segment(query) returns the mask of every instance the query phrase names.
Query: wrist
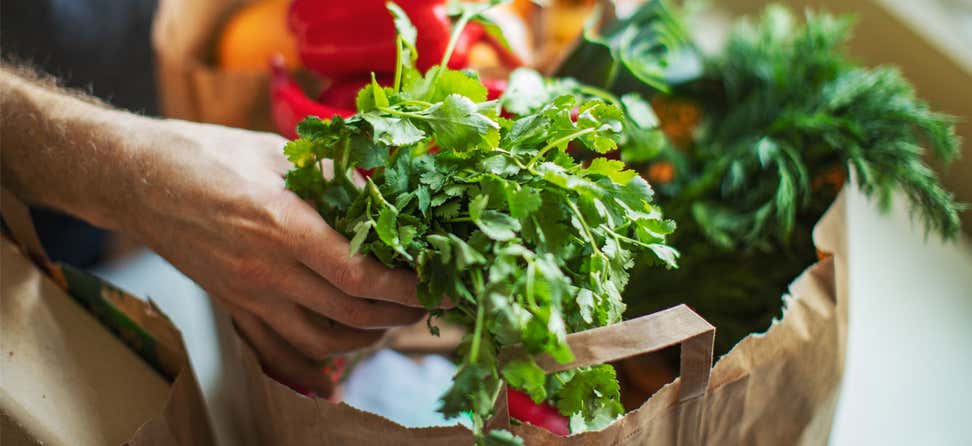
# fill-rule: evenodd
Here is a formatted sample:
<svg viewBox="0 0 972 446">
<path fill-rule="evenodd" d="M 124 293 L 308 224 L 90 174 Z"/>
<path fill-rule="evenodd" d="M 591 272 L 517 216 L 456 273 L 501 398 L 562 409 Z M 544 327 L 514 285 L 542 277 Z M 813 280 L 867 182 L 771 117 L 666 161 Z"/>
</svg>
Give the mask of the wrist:
<svg viewBox="0 0 972 446">
<path fill-rule="evenodd" d="M 85 161 L 87 172 L 79 171 L 77 175 L 83 175 L 77 183 L 81 189 L 81 196 L 73 198 L 73 203 L 65 203 L 66 207 L 76 206 L 68 210 L 97 226 L 117 231 L 129 227 L 140 203 L 138 196 L 143 176 L 138 173 L 150 162 L 145 158 L 152 153 L 144 147 L 141 134 L 151 127 L 147 122 L 152 119 L 116 110 L 100 110 L 90 116 L 77 120 L 80 130 L 90 135 L 94 149 Z"/>
<path fill-rule="evenodd" d="M 177 176 L 185 174 L 178 166 L 192 156 L 182 152 L 191 149 L 178 126 L 169 121 L 154 119 L 112 109 L 96 101 L 58 87 L 21 70 L 0 66 L 0 131 L 3 135 L 1 168 L 3 185 L 26 202 L 72 214 L 99 227 L 136 233 L 142 221 L 152 218 L 149 212 L 154 200 L 165 199 L 165 192 Z"/>
<path fill-rule="evenodd" d="M 87 199 L 77 201 L 84 206 L 75 212 L 86 220 L 98 226 L 127 233 L 140 238 L 144 229 L 158 216 L 165 202 L 174 201 L 172 185 L 180 174 L 177 165 L 185 155 L 179 152 L 184 149 L 184 138 L 165 120 L 140 116 L 116 110 L 105 110 L 86 123 L 98 134 L 99 143 L 107 149 L 90 161 L 98 173 L 89 181 L 83 182 Z"/>
</svg>

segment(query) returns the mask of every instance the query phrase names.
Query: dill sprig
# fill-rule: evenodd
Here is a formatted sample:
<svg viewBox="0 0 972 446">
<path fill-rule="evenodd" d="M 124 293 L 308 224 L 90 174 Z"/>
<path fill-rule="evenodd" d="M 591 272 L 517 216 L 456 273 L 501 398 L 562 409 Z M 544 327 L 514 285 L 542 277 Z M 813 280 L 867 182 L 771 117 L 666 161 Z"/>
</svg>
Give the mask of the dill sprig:
<svg viewBox="0 0 972 446">
<path fill-rule="evenodd" d="M 634 91 L 651 97 L 672 144 L 655 152 L 642 168 L 654 185 L 659 203 L 680 226 L 671 242 L 682 254 L 679 269 L 661 274 L 646 267 L 652 259 L 641 259 L 626 294 L 630 315 L 646 314 L 681 302 L 689 305 L 717 326 L 716 352 L 724 353 L 748 333 L 764 330 L 781 311 L 781 298 L 790 282 L 817 257 L 810 232 L 845 183 L 852 178 L 862 192 L 888 210 L 895 192 L 900 192 L 926 231 L 949 239 L 961 229 L 958 215 L 964 207 L 945 190 L 925 160 L 925 150 L 946 163 L 958 157 L 960 143 L 954 132 L 955 118 L 932 111 L 894 67 L 866 68 L 854 62 L 844 52 L 854 21 L 850 18 L 807 12 L 801 21 L 784 7 L 770 6 L 756 21 L 740 20 L 732 29 L 723 50 L 708 56 L 689 45 L 656 47 L 655 57 L 705 68 L 695 80 L 667 78 L 669 89 L 657 88 L 657 82 L 646 82 L 638 88 L 616 83 L 607 85 L 616 95 Z M 642 6 L 651 12 L 665 8 L 666 14 L 648 14 L 640 26 L 662 28 L 681 21 L 678 11 L 663 0 L 649 0 Z M 643 148 L 622 146 L 622 160 L 640 160 Z M 694 107 L 701 120 L 677 118 L 685 115 L 683 107 Z M 563 76 L 586 75 L 580 66 L 558 71 Z M 596 60 L 586 60 L 586 67 L 599 66 Z M 652 179 L 653 168 L 666 173 Z M 653 61 L 650 66 L 666 66 L 662 61 Z"/>
<path fill-rule="evenodd" d="M 842 50 L 850 35 L 852 19 L 807 12 L 804 25 L 798 25 L 792 13 L 780 6 L 770 6 L 756 24 L 742 20 L 732 30 L 725 50 L 709 61 L 704 90 L 711 94 L 698 96 L 709 119 L 702 129 L 691 157 L 696 173 L 671 197 L 679 203 L 692 198 L 691 213 L 712 241 L 726 248 L 771 247 L 774 241 L 787 243 L 798 215 L 807 208 L 817 192 L 813 183 L 829 170 L 849 168 L 859 189 L 888 209 L 894 191 L 904 192 L 913 214 L 923 222 L 926 230 L 950 239 L 960 230 L 959 211 L 964 208 L 943 187 L 924 159 L 925 147 L 946 163 L 959 155 L 959 142 L 954 130 L 954 117 L 931 111 L 928 105 L 915 97 L 914 90 L 895 67 L 864 68 L 853 63 Z"/>
</svg>

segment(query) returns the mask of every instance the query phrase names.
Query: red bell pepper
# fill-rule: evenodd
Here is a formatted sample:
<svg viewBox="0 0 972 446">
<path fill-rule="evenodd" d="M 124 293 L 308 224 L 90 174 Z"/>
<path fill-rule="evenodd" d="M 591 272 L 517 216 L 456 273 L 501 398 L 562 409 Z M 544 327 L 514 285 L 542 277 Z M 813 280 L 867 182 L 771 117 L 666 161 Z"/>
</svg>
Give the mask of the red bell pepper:
<svg viewBox="0 0 972 446">
<path fill-rule="evenodd" d="M 358 0 L 350 2 L 311 0 L 294 0 L 288 15 L 288 24 L 298 39 L 298 51 L 304 66 L 323 76 L 334 78 L 372 73 L 394 73 L 396 64 L 396 32 L 392 18 L 386 8 L 386 0 Z M 408 16 L 417 30 L 416 49 L 419 55 L 417 66 L 422 72 L 440 62 L 447 48 L 453 26 L 446 12 L 446 0 L 398 0 L 397 3 Z M 493 47 L 505 64 L 515 68 L 524 64 L 522 60 L 490 35 L 478 23 L 471 23 L 463 30 L 447 65 L 453 69 L 467 67 L 469 50 L 476 42 L 485 42 Z"/>
<path fill-rule="evenodd" d="M 308 97 L 301 88 L 290 76 L 280 59 L 276 57 L 272 64 L 271 97 L 271 113 L 278 132 L 289 139 L 297 139 L 296 128 L 297 124 L 307 116 L 316 116 L 323 119 L 328 119 L 336 115 L 347 117 L 354 115 L 354 108 L 346 109 L 323 104 Z"/>
<path fill-rule="evenodd" d="M 361 75 L 358 76 L 334 80 L 329 87 L 318 96 L 318 101 L 331 106 L 344 109 L 352 110 L 356 109 L 356 103 L 357 95 L 362 88 L 371 82 L 371 75 Z M 377 77 L 378 83 L 383 86 L 390 86 L 393 82 L 391 76 L 381 75 Z"/>
<path fill-rule="evenodd" d="M 508 85 L 507 80 L 501 79 L 482 79 L 482 83 L 487 89 L 487 99 L 492 100 L 499 99 L 505 91 Z"/>
<path fill-rule="evenodd" d="M 509 413 L 512 418 L 540 427 L 544 428 L 551 432 L 562 436 L 566 436 L 570 434 L 569 425 L 569 419 L 565 416 L 560 414 L 558 410 L 549 404 L 545 403 L 539 404 L 534 403 L 530 397 L 524 393 L 508 387 L 507 393 Z"/>
<path fill-rule="evenodd" d="M 323 76 L 331 78 L 333 84 L 315 101 L 308 97 L 290 77 L 279 62 L 274 62 L 271 89 L 272 116 L 279 132 L 289 138 L 296 138 L 295 126 L 306 116 L 312 115 L 327 119 L 335 115 L 347 117 L 354 113 L 356 96 L 359 89 L 369 82 L 371 73 L 376 73 L 380 82 L 394 72 L 396 61 L 396 29 L 383 0 L 361 0 L 351 3 L 315 0 L 294 0 L 289 11 L 288 24 L 298 39 L 299 52 L 304 66 Z M 419 53 L 418 67 L 424 70 L 439 62 L 448 46 L 452 25 L 446 13 L 445 0 L 398 0 L 398 4 L 409 16 L 417 30 L 416 48 Z M 478 23 L 469 23 L 460 35 L 448 65 L 455 70 L 468 65 L 468 54 L 471 47 L 478 42 L 486 42 L 493 46 L 502 61 L 511 68 L 523 65 L 522 60 L 494 38 Z M 497 99 L 506 88 L 506 81 L 485 79 L 484 83 L 487 87 L 490 99 Z"/>
<path fill-rule="evenodd" d="M 298 40 L 298 51 L 304 66 L 324 76 L 337 77 L 374 72 L 394 72 L 396 63 L 396 32 L 392 18 L 385 6 L 386 0 L 325 1 L 318 0 L 293 0 L 287 21 Z M 439 62 L 446 49 L 451 34 L 451 23 L 447 14 L 445 0 L 397 0 L 397 4 L 404 10 L 418 31 L 416 45 L 419 56 L 417 65 L 422 72 Z"/>
</svg>

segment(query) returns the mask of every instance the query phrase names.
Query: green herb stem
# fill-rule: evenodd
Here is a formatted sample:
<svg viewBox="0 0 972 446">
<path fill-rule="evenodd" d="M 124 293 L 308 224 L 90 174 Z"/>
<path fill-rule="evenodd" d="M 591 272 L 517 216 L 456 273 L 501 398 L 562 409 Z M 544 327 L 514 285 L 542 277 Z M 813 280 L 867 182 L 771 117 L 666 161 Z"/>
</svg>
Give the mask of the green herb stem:
<svg viewBox="0 0 972 446">
<path fill-rule="evenodd" d="M 404 72 L 403 67 L 403 53 L 402 48 L 404 44 L 404 39 L 400 35 L 396 35 L 396 68 L 394 78 L 394 84 L 393 88 L 396 93 L 400 92 L 401 88 L 401 80 Z"/>
<path fill-rule="evenodd" d="M 423 120 L 427 120 L 430 118 L 427 116 L 416 113 L 408 112 L 397 110 L 393 108 L 388 107 L 384 107 L 379 109 L 380 111 L 394 115 L 404 117 Z"/>
<path fill-rule="evenodd" d="M 482 335 L 484 315 L 484 303 L 481 301 L 477 303 L 477 311 L 472 342 L 470 347 L 469 362 L 472 363 L 477 363 L 479 350 Z"/>
<path fill-rule="evenodd" d="M 551 149 L 567 142 L 571 141 L 584 135 L 592 133 L 596 131 L 596 128 L 590 127 L 560 138 L 549 143 L 540 150 L 530 161 L 527 165 L 529 169 Z"/>
<path fill-rule="evenodd" d="M 597 255 L 605 259 L 607 259 L 606 255 L 601 251 L 593 234 L 589 226 L 580 211 L 574 203 L 568 200 L 567 205 L 575 216 L 582 227 L 588 242 Z"/>
<path fill-rule="evenodd" d="M 446 69 L 448 62 L 451 57 L 459 38 L 465 27 L 475 14 L 468 12 L 464 12 L 457 21 L 453 28 L 447 48 L 439 65 L 440 69 L 439 72 Z M 436 79 L 438 74 L 436 73 Z"/>
</svg>

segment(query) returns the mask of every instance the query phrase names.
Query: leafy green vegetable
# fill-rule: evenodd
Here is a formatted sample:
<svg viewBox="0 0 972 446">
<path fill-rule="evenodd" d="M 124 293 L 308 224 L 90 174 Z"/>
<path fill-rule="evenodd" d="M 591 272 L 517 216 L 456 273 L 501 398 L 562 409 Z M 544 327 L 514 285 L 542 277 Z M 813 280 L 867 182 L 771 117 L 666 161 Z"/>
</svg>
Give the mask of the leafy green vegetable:
<svg viewBox="0 0 972 446">
<path fill-rule="evenodd" d="M 511 74 L 507 88 L 500 100 L 503 109 L 517 115 L 526 115 L 534 113 L 545 104 L 567 96 L 584 101 L 596 99 L 614 106 L 606 110 L 621 110 L 620 114 L 616 113 L 610 117 L 612 121 L 625 124 L 621 127 L 622 136 L 617 139 L 617 145 L 625 148 L 621 153 L 621 159 L 626 162 L 641 161 L 656 156 L 666 144 L 664 136 L 657 126 L 658 121 L 649 104 L 642 99 L 641 95 L 634 93 L 627 93 L 619 98 L 608 91 L 582 84 L 571 78 L 559 79 L 545 79 L 536 71 L 520 67 Z M 531 121 L 523 121 L 522 128 L 512 129 L 516 138 L 528 138 L 531 131 L 540 131 L 535 126 L 544 124 L 546 119 L 552 117 L 544 117 Z M 603 153 L 614 150 L 615 146 L 609 142 L 602 139 L 603 146 L 594 148 L 595 153 Z M 589 110 L 578 110 L 578 118 L 587 117 L 580 112 Z M 598 110 L 590 110 L 589 113 L 598 113 Z"/>
<path fill-rule="evenodd" d="M 300 138 L 287 144 L 284 151 L 295 167 L 286 175 L 287 187 L 314 204 L 327 222 L 349 238 L 354 252 L 373 255 L 389 266 L 414 268 L 419 275 L 418 297 L 434 316 L 447 317 L 470 328 L 459 349 L 461 360 L 452 386 L 442 398 L 441 412 L 450 418 L 469 411 L 480 444 L 520 444 L 509 432 L 482 432 L 504 380 L 539 401 L 552 400 L 580 430 L 602 427 L 622 413 L 613 369 L 609 366 L 589 367 L 546 375 L 532 357 L 544 353 L 565 364 L 574 358 L 565 340 L 568 333 L 619 322 L 625 306 L 620 298 L 636 253 L 659 254 L 659 261 L 674 267 L 677 253 L 663 243 L 675 227 L 651 204 L 653 192 L 645 181 L 614 162 L 601 162 L 585 167 L 564 152 L 572 142 L 598 152 L 612 151 L 624 137 L 624 110 L 600 99 L 577 101 L 573 95 L 552 95 L 532 103 L 536 111 L 509 119 L 499 117 L 499 102 L 485 100 L 485 91 L 475 74 L 434 67 L 422 76 L 411 64 L 412 57 L 400 57 L 395 88 L 369 84 L 358 94 L 358 115 L 321 120 L 310 116 L 297 128 Z M 351 182 L 353 168 L 367 166 L 376 169 L 363 189 Z M 501 348 L 519 344 L 525 353 L 502 365 L 497 358 Z M 321 159 L 334 160 L 334 179 L 323 178 Z M 399 37 L 400 55 L 413 50 L 407 33 Z M 408 29 L 407 17 L 393 9 L 398 27 Z M 437 310 L 446 296 L 457 306 L 450 311 Z M 466 11 L 460 15 L 467 20 L 474 15 Z"/>
<path fill-rule="evenodd" d="M 725 353 L 742 337 L 765 329 L 780 312 L 781 299 L 789 283 L 817 257 L 810 233 L 845 181 L 854 180 L 863 193 L 876 198 L 886 208 L 894 191 L 903 192 L 913 212 L 928 230 L 950 238 L 959 230 L 958 213 L 963 209 L 941 185 L 923 158 L 923 146 L 945 162 L 958 155 L 958 141 L 954 133 L 954 118 L 931 111 L 894 68 L 864 68 L 853 63 L 842 49 L 850 34 L 851 20 L 808 12 L 802 26 L 791 13 L 778 6 L 769 8 L 757 22 L 741 21 L 732 29 L 725 49 L 712 56 L 694 53 L 706 69 L 699 79 L 670 87 L 662 98 L 700 108 L 704 118 L 697 127 L 683 130 L 694 137 L 687 147 L 668 146 L 654 153 L 621 144 L 622 160 L 648 162 L 634 166 L 647 172 L 655 165 L 670 165 L 675 174 L 668 184 L 656 184 L 659 201 L 681 226 L 673 243 L 686 256 L 679 269 L 662 275 L 643 267 L 654 263 L 660 252 L 639 260 L 640 265 L 627 292 L 632 314 L 644 314 L 685 302 L 717 326 L 716 353 Z M 558 73 L 568 76 L 585 76 L 586 70 L 566 64 Z M 649 29 L 669 27 L 667 19 L 656 18 L 639 25 Z M 650 16 L 663 2 L 646 3 L 640 17 Z M 612 93 L 621 94 L 640 88 L 611 85 Z M 673 54 L 696 51 L 686 45 L 669 49 Z M 655 82 L 644 82 L 639 91 L 657 91 Z M 594 65 L 607 63 L 602 60 L 588 60 Z M 608 56 L 620 64 L 618 54 Z"/>
<path fill-rule="evenodd" d="M 704 230 L 727 247 L 743 245 L 762 247 L 774 240 L 785 244 L 802 208 L 815 198 L 813 183 L 826 169 L 853 169 L 859 189 L 887 206 L 893 191 L 903 191 L 928 230 L 951 238 L 959 229 L 958 206 L 922 159 L 924 146 L 947 162 L 958 154 L 958 141 L 954 133 L 954 118 L 930 111 L 926 104 L 916 99 L 912 88 L 897 70 L 885 67 L 870 69 L 856 66 L 845 57 L 840 47 L 848 38 L 852 20 L 808 13 L 806 27 L 797 26 L 791 13 L 780 7 L 770 7 L 756 26 L 743 22 L 733 30 L 724 53 L 710 61 L 710 77 L 719 94 L 706 97 L 705 110 L 711 110 L 712 119 L 696 145 L 695 162 L 698 171 L 683 189 L 695 195 L 678 197 L 679 205 L 692 206 L 695 216 L 705 221 Z"/>
<path fill-rule="evenodd" d="M 608 365 L 600 365 L 582 369 L 583 373 L 576 373 L 568 375 L 568 379 L 558 383 L 561 387 L 556 394 L 555 401 L 556 407 L 563 413 L 573 414 L 570 421 L 571 432 L 576 433 L 585 431 L 602 429 L 615 420 L 623 410 L 619 401 L 619 395 L 620 389 L 614 368 Z"/>
<path fill-rule="evenodd" d="M 588 85 L 604 88 L 623 93 L 634 91 L 646 93 L 657 91 L 667 92 L 666 71 L 671 53 L 686 43 L 688 39 L 686 28 L 677 11 L 664 0 L 648 0 L 629 17 L 609 23 L 599 33 L 596 29 L 596 23 L 602 18 L 596 13 L 587 24 L 581 41 L 556 71 L 557 77 L 572 77 Z"/>
</svg>

